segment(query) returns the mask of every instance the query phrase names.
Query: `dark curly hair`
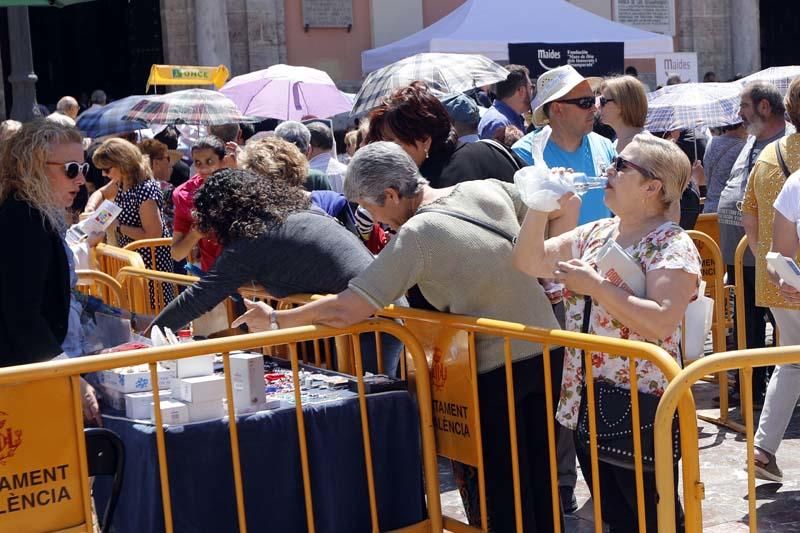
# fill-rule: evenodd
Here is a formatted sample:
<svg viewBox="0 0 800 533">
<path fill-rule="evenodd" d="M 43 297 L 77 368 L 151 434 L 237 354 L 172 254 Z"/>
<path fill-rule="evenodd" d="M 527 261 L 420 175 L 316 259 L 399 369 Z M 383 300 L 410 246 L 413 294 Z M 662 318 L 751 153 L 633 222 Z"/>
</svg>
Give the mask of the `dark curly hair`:
<svg viewBox="0 0 800 533">
<path fill-rule="evenodd" d="M 285 182 L 267 179 L 249 171 L 236 169 L 221 169 L 209 176 L 194 196 L 194 214 L 197 228 L 203 233 L 214 235 L 220 244 L 225 246 L 238 239 L 254 239 L 284 222 L 290 214 L 310 207 L 310 200 L 300 188 L 287 186 Z"/>
<path fill-rule="evenodd" d="M 369 116 L 369 131 L 366 139 L 368 143 L 385 140 L 384 135 L 387 129 L 400 141 L 411 145 L 427 137 L 431 138 L 430 154 L 451 153 L 457 146 L 457 135 L 445 107 L 428 88 L 426 84 L 420 81 L 415 81 L 409 85 L 395 90 L 384 104 L 372 110 Z"/>
</svg>

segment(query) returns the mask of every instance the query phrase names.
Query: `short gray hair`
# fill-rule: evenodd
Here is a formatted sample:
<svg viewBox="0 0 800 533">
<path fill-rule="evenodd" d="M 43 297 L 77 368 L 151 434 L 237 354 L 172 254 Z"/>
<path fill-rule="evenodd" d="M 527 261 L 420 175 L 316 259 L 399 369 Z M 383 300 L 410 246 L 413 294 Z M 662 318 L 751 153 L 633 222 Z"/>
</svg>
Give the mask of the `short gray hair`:
<svg viewBox="0 0 800 533">
<path fill-rule="evenodd" d="M 385 203 L 385 189 L 394 188 L 402 198 L 417 195 L 429 181 L 421 176 L 415 163 L 409 155 L 398 145 L 392 142 L 381 141 L 369 144 L 357 151 L 348 165 L 346 177 L 344 184 L 344 192 L 349 201 L 357 202 L 363 199 L 381 206 Z"/>
<path fill-rule="evenodd" d="M 275 128 L 275 135 L 285 140 L 294 144 L 298 147 L 303 154 L 307 154 L 311 138 L 311 134 L 307 126 L 299 122 L 293 121 L 284 121 Z"/>
<path fill-rule="evenodd" d="M 80 107 L 74 97 L 69 96 L 65 96 L 60 99 L 57 103 L 56 110 L 63 114 Z"/>
<path fill-rule="evenodd" d="M 749 96 L 752 101 L 754 107 L 757 107 L 760 101 L 765 100 L 770 104 L 771 110 L 771 115 L 777 117 L 783 117 L 785 112 L 783 97 L 775 85 L 769 82 L 763 81 L 754 81 L 746 84 L 741 93 Z"/>
</svg>

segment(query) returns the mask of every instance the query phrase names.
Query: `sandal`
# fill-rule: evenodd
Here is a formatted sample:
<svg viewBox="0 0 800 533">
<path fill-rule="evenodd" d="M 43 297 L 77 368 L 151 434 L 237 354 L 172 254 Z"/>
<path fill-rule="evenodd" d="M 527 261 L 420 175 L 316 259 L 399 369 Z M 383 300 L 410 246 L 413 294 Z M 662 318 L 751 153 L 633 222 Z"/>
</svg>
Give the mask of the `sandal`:
<svg viewBox="0 0 800 533">
<path fill-rule="evenodd" d="M 782 482 L 782 471 L 778 466 L 776 460 L 775 455 L 771 454 L 760 448 L 759 449 L 760 451 L 770 458 L 766 464 L 755 459 L 754 462 L 755 477 L 761 479 L 776 482 Z"/>
</svg>

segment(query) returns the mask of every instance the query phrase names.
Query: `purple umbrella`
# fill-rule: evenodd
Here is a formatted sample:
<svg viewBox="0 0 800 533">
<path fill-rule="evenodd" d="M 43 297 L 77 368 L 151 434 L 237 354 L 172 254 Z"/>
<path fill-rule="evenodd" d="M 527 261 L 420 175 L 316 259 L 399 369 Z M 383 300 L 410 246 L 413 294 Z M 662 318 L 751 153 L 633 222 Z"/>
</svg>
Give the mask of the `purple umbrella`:
<svg viewBox="0 0 800 533">
<path fill-rule="evenodd" d="M 338 89 L 328 74 L 318 69 L 277 64 L 266 69 L 235 77 L 228 82 L 220 91 L 234 101 L 244 115 L 287 120 L 300 120 L 309 116 L 324 118 L 349 111 L 352 105 Z"/>
</svg>

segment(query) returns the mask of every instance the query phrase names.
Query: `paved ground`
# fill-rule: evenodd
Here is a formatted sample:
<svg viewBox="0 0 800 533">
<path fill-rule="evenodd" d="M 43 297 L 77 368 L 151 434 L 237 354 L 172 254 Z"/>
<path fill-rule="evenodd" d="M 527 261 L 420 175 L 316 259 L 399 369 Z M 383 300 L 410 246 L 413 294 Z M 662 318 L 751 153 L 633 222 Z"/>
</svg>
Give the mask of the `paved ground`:
<svg viewBox="0 0 800 533">
<path fill-rule="evenodd" d="M 744 470 L 746 454 L 744 437 L 735 432 L 703 421 L 698 421 L 701 470 L 701 479 L 705 486 L 705 499 L 703 503 L 703 523 L 705 532 L 720 533 L 748 531 L 747 475 Z M 785 439 L 778 452 L 777 460 L 784 474 L 784 480 L 782 484 L 757 480 L 757 509 L 758 531 L 765 533 L 783 533 L 800 532 L 800 411 L 796 410 Z M 572 533 L 594 531 L 592 506 L 586 484 L 580 478 L 576 491 L 580 510 L 566 520 L 566 531 Z M 452 483 L 447 461 L 440 461 L 440 472 L 443 494 L 443 510 L 447 515 L 463 518 L 463 509 L 458 493 Z M 694 390 L 698 413 L 715 417 L 718 412 L 713 409 L 712 398 L 717 395 L 716 385 L 701 383 Z M 731 417 L 741 422 L 739 411 L 734 410 Z"/>
</svg>

